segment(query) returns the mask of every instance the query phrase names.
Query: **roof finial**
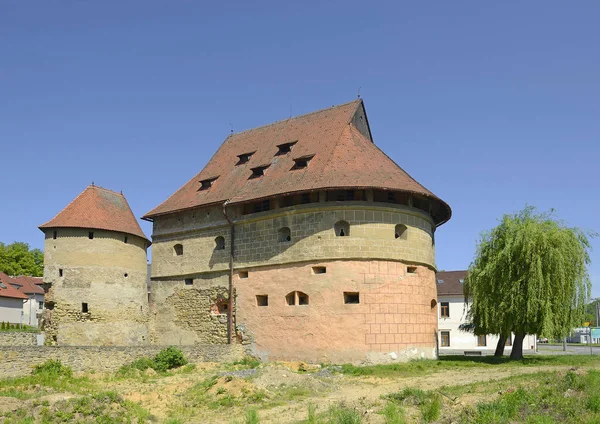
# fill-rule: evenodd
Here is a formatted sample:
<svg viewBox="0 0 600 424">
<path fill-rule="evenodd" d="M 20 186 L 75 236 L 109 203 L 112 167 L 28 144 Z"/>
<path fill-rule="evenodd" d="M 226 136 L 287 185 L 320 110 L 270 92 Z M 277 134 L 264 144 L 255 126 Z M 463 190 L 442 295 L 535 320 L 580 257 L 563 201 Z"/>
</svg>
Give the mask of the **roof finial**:
<svg viewBox="0 0 600 424">
<path fill-rule="evenodd" d="M 93 180 L 91 185 L 94 186 L 95 186 L 94 182 Z"/>
<path fill-rule="evenodd" d="M 232 135 L 234 131 L 233 126 L 230 122 L 229 126 L 230 124 L 231 130 L 230 128 L 230 132 Z"/>
<path fill-rule="evenodd" d="M 360 99 L 361 97 L 360 93 L 361 87 L 358 87 L 358 91 L 357 98 Z"/>
</svg>

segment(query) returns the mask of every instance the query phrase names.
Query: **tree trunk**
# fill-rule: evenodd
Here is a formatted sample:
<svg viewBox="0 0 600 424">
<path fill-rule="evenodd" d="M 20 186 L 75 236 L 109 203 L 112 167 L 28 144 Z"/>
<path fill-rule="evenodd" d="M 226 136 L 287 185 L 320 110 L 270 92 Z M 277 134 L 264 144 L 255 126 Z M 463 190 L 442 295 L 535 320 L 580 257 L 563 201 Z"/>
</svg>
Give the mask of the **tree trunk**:
<svg viewBox="0 0 600 424">
<path fill-rule="evenodd" d="M 505 346 L 507 339 L 507 337 L 500 335 L 496 348 L 494 355 L 496 357 L 502 357 L 504 353 Z"/>
<path fill-rule="evenodd" d="M 525 335 L 524 333 L 515 333 L 512 349 L 510 357 L 512 359 L 523 359 L 523 342 Z"/>
</svg>

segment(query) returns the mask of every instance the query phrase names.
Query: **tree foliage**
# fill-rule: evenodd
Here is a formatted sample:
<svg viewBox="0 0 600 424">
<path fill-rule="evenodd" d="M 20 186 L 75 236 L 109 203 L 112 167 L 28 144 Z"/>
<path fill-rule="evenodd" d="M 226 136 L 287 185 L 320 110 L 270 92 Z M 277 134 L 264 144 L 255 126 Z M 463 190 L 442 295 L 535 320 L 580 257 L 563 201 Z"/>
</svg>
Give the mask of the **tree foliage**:
<svg viewBox="0 0 600 424">
<path fill-rule="evenodd" d="M 465 284 L 466 297 L 471 304 L 468 318 L 474 325 L 476 334 L 499 334 L 502 338 L 514 331 L 513 357 L 522 356 L 518 353 L 522 348 L 522 338 L 527 334 L 541 334 L 557 338 L 563 337 L 575 326 L 581 325 L 586 302 L 589 298 L 591 287 L 588 271 L 590 243 L 586 234 L 577 228 L 569 228 L 563 222 L 553 218 L 552 213 L 539 213 L 531 206 L 515 214 L 504 215 L 497 227 L 482 235 L 477 247 L 476 257 L 470 267 Z"/>
<path fill-rule="evenodd" d="M 14 275 L 43 276 L 43 265 L 44 255 L 42 251 L 38 249 L 31 249 L 27 243 L 17 242 L 7 245 L 0 242 L 0 271 L 10 275 Z"/>
</svg>

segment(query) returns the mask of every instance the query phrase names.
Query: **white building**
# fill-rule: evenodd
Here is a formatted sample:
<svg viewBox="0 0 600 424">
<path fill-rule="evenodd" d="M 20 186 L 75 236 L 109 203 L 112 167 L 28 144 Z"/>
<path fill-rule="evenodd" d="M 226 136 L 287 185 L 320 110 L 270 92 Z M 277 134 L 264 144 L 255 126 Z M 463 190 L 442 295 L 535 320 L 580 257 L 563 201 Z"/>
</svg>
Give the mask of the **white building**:
<svg viewBox="0 0 600 424">
<path fill-rule="evenodd" d="M 40 286 L 43 282 L 42 277 L 32 277 L 26 276 L 14 277 L 10 277 L 4 273 L 0 272 L 0 282 L 6 287 L 5 292 L 5 299 L 1 303 L 5 304 L 5 310 L 0 312 L 0 322 L 3 321 L 15 324 L 22 324 L 37 327 L 44 308 L 44 290 Z M 12 296 L 8 301 L 8 295 Z M 17 306 L 16 298 L 19 301 Z"/>
<path fill-rule="evenodd" d="M 23 311 L 23 303 L 29 298 L 25 294 L 20 292 L 10 284 L 11 278 L 5 274 L 0 272 L 0 322 L 15 324 L 21 323 Z"/>
<path fill-rule="evenodd" d="M 438 343 L 440 354 L 470 352 L 477 353 L 494 353 L 498 340 L 498 335 L 477 336 L 472 333 L 460 330 L 459 326 L 466 323 L 467 314 L 468 310 L 463 292 L 463 284 L 468 271 L 448 271 L 436 273 L 438 300 Z M 528 334 L 523 341 L 523 350 L 536 351 L 536 337 Z M 510 352 L 514 335 L 510 336 L 505 348 L 505 353 Z"/>
</svg>

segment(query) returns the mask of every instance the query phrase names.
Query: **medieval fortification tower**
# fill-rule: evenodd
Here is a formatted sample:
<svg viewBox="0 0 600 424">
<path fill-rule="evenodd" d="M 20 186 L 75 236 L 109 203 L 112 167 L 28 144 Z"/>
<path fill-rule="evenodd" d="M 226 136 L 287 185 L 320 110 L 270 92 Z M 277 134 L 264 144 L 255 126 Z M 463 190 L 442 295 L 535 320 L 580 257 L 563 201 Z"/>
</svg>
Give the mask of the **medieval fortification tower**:
<svg viewBox="0 0 600 424">
<path fill-rule="evenodd" d="M 45 328 L 47 343 L 65 345 L 138 345 L 148 343 L 148 309 L 146 279 L 147 275 L 146 251 L 150 244 L 140 227 L 123 195 L 103 188 L 92 185 L 87 188 L 53 219 L 39 227 L 45 234 L 45 258 L 44 281 L 49 287 L 46 300 Z"/>
</svg>

